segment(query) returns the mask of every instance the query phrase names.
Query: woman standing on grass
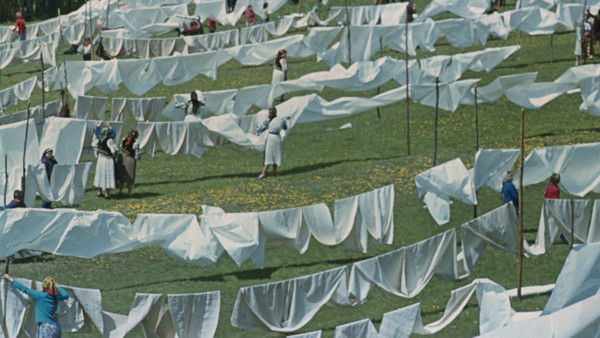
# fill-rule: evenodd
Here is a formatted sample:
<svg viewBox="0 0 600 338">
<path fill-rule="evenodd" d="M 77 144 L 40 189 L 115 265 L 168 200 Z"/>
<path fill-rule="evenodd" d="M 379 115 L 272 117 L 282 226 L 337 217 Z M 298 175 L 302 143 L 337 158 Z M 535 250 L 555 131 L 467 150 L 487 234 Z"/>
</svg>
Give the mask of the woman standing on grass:
<svg viewBox="0 0 600 338">
<path fill-rule="evenodd" d="M 35 303 L 35 320 L 37 324 L 37 333 L 36 337 L 47 338 L 61 338 L 61 327 L 56 314 L 56 311 L 60 301 L 69 298 L 69 294 L 62 288 L 57 286 L 56 281 L 50 277 L 46 277 L 42 282 L 43 291 L 36 291 L 26 287 L 21 283 L 15 280 L 9 274 L 4 274 L 1 276 L 9 282 L 20 291 L 34 299 Z"/>
<path fill-rule="evenodd" d="M 272 85 L 282 82 L 287 80 L 287 76 L 288 68 L 286 57 L 288 52 L 284 49 L 277 52 L 278 53 L 274 61 L 274 68 L 272 76 Z M 284 102 L 284 95 L 281 95 L 280 102 Z"/>
<path fill-rule="evenodd" d="M 54 165 L 56 165 L 57 161 L 53 155 L 53 149 L 49 148 L 44 151 L 44 152 L 41 159 L 42 164 L 44 165 L 48 181 L 49 182 L 51 182 L 51 176 L 53 169 Z M 47 201 L 42 201 L 41 208 L 47 208 L 51 210 L 52 206 L 51 202 Z"/>
<path fill-rule="evenodd" d="M 111 134 L 109 129 L 105 127 L 100 131 L 100 138 L 94 138 L 92 146 L 98 159 L 95 173 L 94 184 L 98 189 L 98 197 L 110 198 L 110 189 L 116 188 L 116 180 L 114 158 L 118 151 L 118 149 L 111 137 Z"/>
<path fill-rule="evenodd" d="M 277 166 L 281 166 L 282 160 L 282 145 L 280 133 L 282 129 L 285 130 L 288 128 L 287 123 L 288 118 L 284 119 L 277 117 L 277 111 L 275 107 L 271 107 L 269 110 L 269 115 L 267 120 L 265 120 L 263 124 L 257 128 L 257 133 L 259 134 L 268 129 L 268 134 L 266 139 L 264 161 L 264 167 L 261 174 L 257 177 L 260 179 L 266 177 L 269 165 L 273 165 L 273 176 L 276 176 Z"/>
<path fill-rule="evenodd" d="M 119 194 L 121 194 L 124 185 L 127 184 L 128 196 L 132 196 L 132 188 L 135 181 L 136 163 L 141 157 L 140 147 L 137 141 L 139 134 L 137 130 L 131 130 L 123 139 L 120 146 L 120 153 L 116 165 L 116 170 L 118 182 Z"/>
</svg>

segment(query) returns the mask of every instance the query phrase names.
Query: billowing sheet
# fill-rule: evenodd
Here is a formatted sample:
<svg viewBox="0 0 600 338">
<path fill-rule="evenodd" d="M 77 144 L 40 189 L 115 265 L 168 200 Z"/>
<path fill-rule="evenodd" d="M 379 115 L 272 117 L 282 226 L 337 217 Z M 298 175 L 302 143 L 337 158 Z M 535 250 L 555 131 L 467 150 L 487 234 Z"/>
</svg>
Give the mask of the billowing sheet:
<svg viewBox="0 0 600 338">
<path fill-rule="evenodd" d="M 584 196 L 591 191 L 600 192 L 600 176 L 597 170 L 600 169 L 600 158 L 594 155 L 600 151 L 600 143 L 589 143 L 583 144 L 549 147 L 534 148 L 524 161 L 523 184 L 525 186 L 542 182 L 555 173 L 559 173 L 561 176 L 560 188 L 571 195 L 580 196 Z M 518 172 L 514 177 L 519 177 Z"/>
<path fill-rule="evenodd" d="M 530 35 L 548 35 L 553 34 L 556 29 L 556 27 L 559 23 L 555 13 L 546 10 L 538 7 L 529 7 L 508 11 L 506 11 L 501 14 L 507 27 L 511 31 L 519 30 Z"/>
<path fill-rule="evenodd" d="M 368 319 L 364 319 L 358 321 L 341 325 L 336 326 L 334 336 L 336 338 L 341 338 L 364 337 L 377 337 L 377 331 L 375 327 L 372 322 Z"/>
<path fill-rule="evenodd" d="M 415 244 L 368 259 L 353 264 L 349 280 L 348 289 L 350 298 L 354 304 L 364 303 L 373 283 L 386 291 L 400 297 L 411 298 L 417 295 L 427 284 L 434 274 L 453 280 L 460 278 L 458 274 L 456 262 L 456 234 L 454 228 Z"/>
<path fill-rule="evenodd" d="M 2 112 L 11 105 L 16 105 L 18 102 L 18 100 L 23 101 L 29 100 L 30 97 L 37 83 L 38 79 L 34 75 L 34 77 L 28 79 L 0 91 L 0 100 L 1 108 Z"/>
<path fill-rule="evenodd" d="M 410 86 L 410 98 L 414 101 L 430 107 L 436 107 L 447 111 L 454 112 L 460 105 L 463 98 L 480 79 L 471 79 L 447 83 L 439 83 L 436 91 L 436 84 L 419 84 Z"/>
<path fill-rule="evenodd" d="M 302 221 L 302 208 L 290 208 L 286 209 L 265 211 L 258 212 L 258 220 L 260 229 L 260 233 L 264 241 L 271 240 L 281 240 L 288 247 L 298 250 L 301 255 L 308 249 L 310 238 L 310 233 L 307 227 Z"/>
<path fill-rule="evenodd" d="M 483 0 L 432 0 L 419 15 L 417 20 L 424 20 L 437 14 L 445 12 L 450 12 L 462 17 L 473 17 L 481 15 L 489 8 L 490 2 Z"/>
<path fill-rule="evenodd" d="M 302 277 L 283 281 L 241 288 L 238 293 L 231 318 L 231 324 L 236 327 L 263 331 L 292 332 L 300 328 L 313 318 L 321 307 L 328 303 L 339 305 L 349 305 L 346 280 L 346 273 L 347 267 L 341 267 Z"/>
<path fill-rule="evenodd" d="M 473 182 L 475 190 L 477 190 L 485 184 L 497 192 L 501 192 L 502 184 L 507 172 L 513 167 L 520 153 L 519 149 L 479 149 L 475 155 L 473 170 Z"/>
<path fill-rule="evenodd" d="M 41 157 L 38 157 L 38 153 L 39 143 L 34 121 L 31 117 L 30 120 L 0 126 L 0 170 L 4 171 L 6 167 L 9 171 L 14 167 L 20 166 L 22 169 L 24 158 L 24 149 L 25 151 L 25 165 L 36 164 L 39 162 Z M 7 162 L 5 164 L 5 157 Z"/>
<path fill-rule="evenodd" d="M 56 100 L 46 103 L 42 109 L 42 105 L 36 106 L 30 108 L 30 118 L 33 118 L 35 120 L 36 130 L 41 131 L 45 122 L 46 117 L 56 116 L 60 113 L 60 109 L 62 105 L 60 100 Z M 22 111 L 16 112 L 11 114 L 0 117 L 0 125 L 4 125 L 27 120 L 27 110 Z"/>
<path fill-rule="evenodd" d="M 396 25 L 403 24 L 406 20 L 406 11 L 408 3 L 404 2 L 403 3 L 381 4 L 379 5 L 363 6 L 333 7 L 329 8 L 329 13 L 338 13 L 340 14 L 335 16 L 335 20 L 340 24 L 346 21 L 348 12 L 350 25 L 354 25 L 357 26 L 365 24 L 370 25 L 375 25 L 379 24 L 384 25 Z"/>
</svg>

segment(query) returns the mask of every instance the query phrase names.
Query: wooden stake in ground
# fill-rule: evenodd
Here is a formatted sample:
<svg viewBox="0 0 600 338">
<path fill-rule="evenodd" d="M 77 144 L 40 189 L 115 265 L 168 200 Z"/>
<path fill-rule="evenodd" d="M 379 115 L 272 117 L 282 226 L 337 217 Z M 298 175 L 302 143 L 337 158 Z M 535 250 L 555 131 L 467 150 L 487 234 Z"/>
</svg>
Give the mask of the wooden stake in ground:
<svg viewBox="0 0 600 338">
<path fill-rule="evenodd" d="M 348 53 L 349 65 L 353 64 L 352 63 L 351 50 L 351 39 L 350 24 L 348 8 L 347 4 L 347 0 L 344 0 L 344 4 L 346 16 L 346 20 L 348 32 L 348 40 L 347 38 L 348 46 Z"/>
<path fill-rule="evenodd" d="M 408 47 L 408 16 L 405 25 L 405 56 L 406 78 L 406 134 L 407 156 L 410 156 L 410 133 L 409 110 L 409 70 Z"/>
<path fill-rule="evenodd" d="M 383 53 L 382 48 L 383 50 L 382 43 L 382 37 L 379 38 L 380 52 L 380 57 L 383 57 Z M 377 107 L 377 114 L 379 119 L 381 119 L 380 109 L 381 108 Z M 377 89 L 377 94 L 380 94 L 380 86 L 378 86 Z"/>
<path fill-rule="evenodd" d="M 570 199 L 571 218 L 571 236 L 570 247 L 570 251 L 573 247 L 574 241 L 574 203 L 573 199 Z"/>
<path fill-rule="evenodd" d="M 554 34 L 550 35 L 550 62 L 552 65 L 553 61 L 553 35 Z"/>
<path fill-rule="evenodd" d="M 42 115 L 45 120 L 46 115 L 45 112 L 45 83 L 44 70 L 44 66 L 43 53 L 40 53 L 40 60 L 41 72 L 42 92 Z"/>
<path fill-rule="evenodd" d="M 479 145 L 478 126 L 478 104 L 477 100 L 478 96 L 477 90 L 477 86 L 475 83 L 474 88 L 474 103 L 475 123 L 475 153 L 477 153 L 479 149 Z M 477 218 L 477 205 L 474 205 L 474 218 Z M 477 191 L 475 191 L 476 196 L 477 198 Z"/>
<path fill-rule="evenodd" d="M 23 156 L 22 169 L 21 190 L 23 194 L 23 196 L 25 196 L 26 186 L 26 157 L 27 147 L 28 131 L 29 127 L 30 109 L 30 102 L 28 102 L 27 110 L 26 125 L 26 130 L 24 140 L 24 147 Z"/>
<path fill-rule="evenodd" d="M 64 75 L 64 88 L 68 88 L 67 73 L 64 50 L 64 48 L 62 52 L 62 56 Z M 60 38 L 60 44 L 61 46 L 65 43 L 63 41 L 62 28 L 60 20 L 59 19 Z M 65 95 L 67 106 L 69 106 L 68 93 L 67 93 L 66 97 Z M 58 15 L 60 18 L 60 7 L 58 10 Z M 63 85 L 61 83 L 61 89 Z"/>
<path fill-rule="evenodd" d="M 8 184 L 8 177 L 7 160 L 7 156 L 5 153 L 4 160 L 4 170 L 5 174 L 4 189 L 4 202 L 3 200 L 4 209 L 6 209 L 6 204 L 7 206 L 6 199 Z"/>
<path fill-rule="evenodd" d="M 439 95 L 439 77 L 436 77 L 436 88 L 435 86 L 436 94 L 435 112 L 434 121 L 434 140 L 433 161 L 433 167 L 437 166 L 436 165 L 437 155 L 437 145 L 438 123 L 438 117 Z"/>
<path fill-rule="evenodd" d="M 518 249 L 518 282 L 517 280 L 518 290 L 517 295 L 519 300 L 521 300 L 522 277 L 523 263 L 523 204 L 523 189 L 524 155 L 524 109 L 521 107 L 520 139 L 520 161 L 519 184 L 518 196 L 519 200 L 518 213 L 518 241 L 517 245 Z"/>
</svg>

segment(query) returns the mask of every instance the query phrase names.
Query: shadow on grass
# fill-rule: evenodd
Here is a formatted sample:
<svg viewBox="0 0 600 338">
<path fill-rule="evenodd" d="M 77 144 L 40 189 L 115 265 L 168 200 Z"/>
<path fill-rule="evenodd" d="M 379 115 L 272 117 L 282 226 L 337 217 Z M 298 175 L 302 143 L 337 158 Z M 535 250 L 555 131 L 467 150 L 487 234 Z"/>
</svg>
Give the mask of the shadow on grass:
<svg viewBox="0 0 600 338">
<path fill-rule="evenodd" d="M 535 134 L 525 137 L 526 141 L 528 139 L 533 139 L 539 137 L 550 137 L 557 136 L 560 134 L 567 134 L 567 132 L 565 131 L 548 131 L 550 132 L 538 133 L 540 134 Z M 592 132 L 600 133 L 600 128 L 598 127 L 592 127 L 588 128 L 584 128 L 574 129 L 573 132 Z M 572 134 L 572 132 L 569 132 L 569 134 Z"/>
<path fill-rule="evenodd" d="M 362 258 L 350 259 L 337 259 L 324 261 L 310 262 L 300 264 L 286 265 L 275 267 L 268 267 L 261 269 L 254 269 L 220 274 L 199 276 L 195 277 L 171 279 L 169 280 L 127 285 L 117 288 L 111 288 L 106 291 L 124 290 L 141 287 L 157 285 L 166 283 L 187 282 L 224 282 L 226 276 L 233 276 L 240 280 L 259 280 L 263 279 L 268 280 L 272 279 L 272 274 L 282 268 L 297 267 L 303 267 L 324 264 L 338 264 L 340 265 L 347 264 L 366 259 L 367 258 L 361 257 Z"/>
</svg>

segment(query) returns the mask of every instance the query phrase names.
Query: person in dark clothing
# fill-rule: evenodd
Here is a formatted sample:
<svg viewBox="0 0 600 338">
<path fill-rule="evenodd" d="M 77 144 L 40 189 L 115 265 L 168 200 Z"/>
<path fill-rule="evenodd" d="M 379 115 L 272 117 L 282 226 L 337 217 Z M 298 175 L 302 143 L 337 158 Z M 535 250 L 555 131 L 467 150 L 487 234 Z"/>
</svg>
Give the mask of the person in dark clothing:
<svg viewBox="0 0 600 338">
<path fill-rule="evenodd" d="M 49 182 L 51 181 L 51 174 L 53 170 L 54 166 L 57 162 L 54 156 L 53 155 L 53 150 L 49 148 L 44 151 L 41 160 L 45 167 L 46 174 Z M 52 208 L 51 202 L 47 201 L 42 201 L 41 208 L 45 208 L 50 209 Z"/>
</svg>

